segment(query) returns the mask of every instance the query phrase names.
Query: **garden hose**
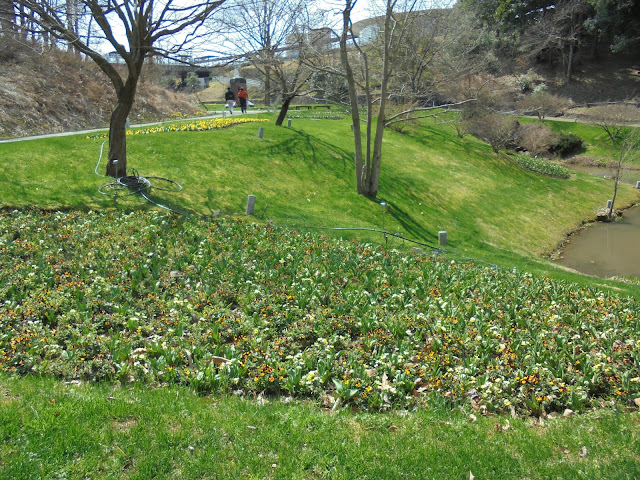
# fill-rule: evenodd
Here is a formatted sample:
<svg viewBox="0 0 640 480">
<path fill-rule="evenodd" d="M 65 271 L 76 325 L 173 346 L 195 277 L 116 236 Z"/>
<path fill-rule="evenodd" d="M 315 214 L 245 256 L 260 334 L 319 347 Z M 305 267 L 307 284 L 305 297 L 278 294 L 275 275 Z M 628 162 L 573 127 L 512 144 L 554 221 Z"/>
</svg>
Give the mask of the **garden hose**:
<svg viewBox="0 0 640 480">
<path fill-rule="evenodd" d="M 99 193 L 112 196 L 116 198 L 120 191 L 128 191 L 124 195 L 126 196 L 138 194 L 151 203 L 159 207 L 180 215 L 181 213 L 165 205 L 160 204 L 149 197 L 147 193 L 152 187 L 157 190 L 172 192 L 178 192 L 182 190 L 182 186 L 178 183 L 168 178 L 153 176 L 142 176 L 138 174 L 137 170 L 131 169 L 133 174 L 115 178 L 112 182 L 105 183 L 98 188 Z M 102 175 L 98 173 L 98 169 L 101 162 L 105 140 L 101 146 L 99 159 L 94 170 L 96 175 L 106 177 L 106 175 Z M 152 184 L 151 179 L 161 183 L 161 185 L 163 181 L 166 186 L 162 187 Z"/>
</svg>

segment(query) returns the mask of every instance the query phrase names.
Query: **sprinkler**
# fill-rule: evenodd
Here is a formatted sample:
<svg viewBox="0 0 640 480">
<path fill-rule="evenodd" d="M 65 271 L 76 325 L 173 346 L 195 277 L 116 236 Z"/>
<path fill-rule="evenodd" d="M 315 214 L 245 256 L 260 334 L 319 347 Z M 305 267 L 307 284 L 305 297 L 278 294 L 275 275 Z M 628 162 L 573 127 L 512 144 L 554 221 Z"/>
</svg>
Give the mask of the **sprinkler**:
<svg viewBox="0 0 640 480">
<path fill-rule="evenodd" d="M 382 211 L 382 228 L 385 240 L 385 245 L 389 244 L 388 243 L 388 237 L 385 228 L 384 221 L 385 215 L 387 208 L 387 203 L 385 202 L 381 202 L 380 204 Z"/>
</svg>

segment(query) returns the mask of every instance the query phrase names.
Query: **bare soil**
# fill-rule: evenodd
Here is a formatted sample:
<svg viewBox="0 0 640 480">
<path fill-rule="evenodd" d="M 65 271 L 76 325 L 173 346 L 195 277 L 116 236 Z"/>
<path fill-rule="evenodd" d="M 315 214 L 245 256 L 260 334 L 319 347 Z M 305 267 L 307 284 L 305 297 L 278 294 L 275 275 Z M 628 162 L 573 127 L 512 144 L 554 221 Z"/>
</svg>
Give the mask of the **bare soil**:
<svg viewBox="0 0 640 480">
<path fill-rule="evenodd" d="M 0 40 L 0 138 L 5 138 L 107 127 L 116 99 L 114 89 L 106 75 L 90 60 L 83 60 L 74 54 L 58 50 L 42 51 L 39 45 L 11 42 L 4 38 Z M 191 96 L 162 87 L 159 83 L 158 73 L 151 64 L 144 73 L 139 84 L 134 107 L 130 118 L 133 123 L 163 120 L 179 113 L 189 115 L 195 114 L 198 110 L 197 101 Z"/>
</svg>

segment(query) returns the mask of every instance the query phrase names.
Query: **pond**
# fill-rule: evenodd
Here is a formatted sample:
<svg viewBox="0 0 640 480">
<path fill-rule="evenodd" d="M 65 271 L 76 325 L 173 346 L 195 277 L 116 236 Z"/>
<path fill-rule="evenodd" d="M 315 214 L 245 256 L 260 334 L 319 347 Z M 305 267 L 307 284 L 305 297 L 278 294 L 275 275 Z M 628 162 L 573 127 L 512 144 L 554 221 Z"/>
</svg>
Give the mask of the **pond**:
<svg viewBox="0 0 640 480">
<path fill-rule="evenodd" d="M 572 235 L 561 251 L 557 262 L 582 273 L 605 278 L 616 276 L 627 276 L 640 277 L 640 206 L 636 206 L 625 211 L 621 220 L 610 223 L 595 223 Z"/>
</svg>

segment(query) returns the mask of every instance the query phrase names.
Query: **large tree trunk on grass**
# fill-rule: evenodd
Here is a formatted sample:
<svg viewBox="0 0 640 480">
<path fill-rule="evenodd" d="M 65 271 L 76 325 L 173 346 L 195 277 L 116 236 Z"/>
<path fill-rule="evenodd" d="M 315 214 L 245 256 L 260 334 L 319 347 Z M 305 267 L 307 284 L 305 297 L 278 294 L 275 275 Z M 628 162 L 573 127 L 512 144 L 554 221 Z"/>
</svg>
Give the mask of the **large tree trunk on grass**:
<svg viewBox="0 0 640 480">
<path fill-rule="evenodd" d="M 207 33 L 199 33 L 200 28 L 226 0 L 199 0 L 195 2 L 184 2 L 180 0 L 120 0 L 116 2 L 100 0 L 68 0 L 64 3 L 47 0 L 22 0 L 12 3 L 20 8 L 21 26 L 29 22 L 40 27 L 44 36 L 47 32 L 54 38 L 66 40 L 71 48 L 90 57 L 110 79 L 117 97 L 117 104 L 111 116 L 109 139 L 109 158 L 106 169 L 106 175 L 116 177 L 126 176 L 127 171 L 126 140 L 126 121 L 134 102 L 137 85 L 145 59 L 157 55 L 174 59 L 195 39 L 201 42 Z M 78 34 L 78 12 L 76 8 L 82 5 L 99 27 L 100 35 L 122 58 L 126 67 L 126 78 L 98 51 L 91 48 Z M 162 47 L 164 39 L 169 39 L 172 46 L 168 49 Z M 67 16 L 57 7 L 67 5 Z M 0 6 L 5 5 L 7 0 L 0 0 Z"/>
<path fill-rule="evenodd" d="M 288 109 L 292 100 L 295 98 L 295 94 L 294 96 L 288 96 L 283 99 L 283 102 L 277 119 L 275 123 L 276 126 L 282 126 L 282 124 L 288 112 Z"/>
<path fill-rule="evenodd" d="M 126 128 L 127 119 L 133 105 L 136 91 L 137 79 L 130 76 L 128 80 L 118 92 L 118 102 L 111 116 L 109 134 L 109 159 L 106 172 L 106 176 L 119 177 L 126 176 L 127 169 Z M 113 161 L 117 159 L 117 163 Z"/>
</svg>

